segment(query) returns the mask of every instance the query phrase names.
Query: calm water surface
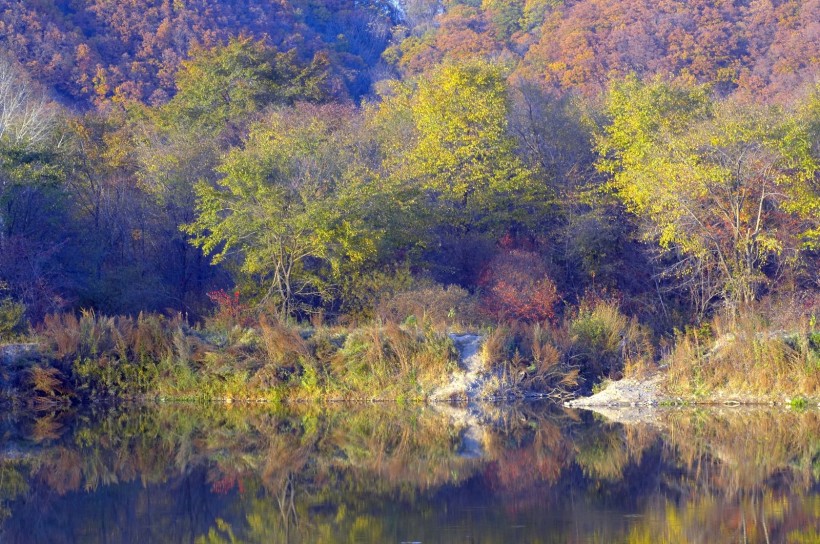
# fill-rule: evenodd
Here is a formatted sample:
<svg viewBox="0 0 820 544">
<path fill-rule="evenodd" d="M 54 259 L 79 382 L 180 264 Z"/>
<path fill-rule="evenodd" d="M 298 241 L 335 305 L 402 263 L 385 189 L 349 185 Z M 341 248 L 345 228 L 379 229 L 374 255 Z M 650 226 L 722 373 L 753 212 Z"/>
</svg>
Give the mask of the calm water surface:
<svg viewBox="0 0 820 544">
<path fill-rule="evenodd" d="M 607 422 L 587 412 L 575 412 L 544 404 L 487 407 L 478 418 L 461 409 L 384 406 L 276 409 L 229 406 L 154 406 L 66 412 L 6 413 L 0 423 L 0 542 L 41 543 L 197 542 L 418 543 L 757 542 L 820 543 L 820 412 L 771 410 L 673 410 L 662 412 L 657 422 L 625 425 Z"/>
</svg>

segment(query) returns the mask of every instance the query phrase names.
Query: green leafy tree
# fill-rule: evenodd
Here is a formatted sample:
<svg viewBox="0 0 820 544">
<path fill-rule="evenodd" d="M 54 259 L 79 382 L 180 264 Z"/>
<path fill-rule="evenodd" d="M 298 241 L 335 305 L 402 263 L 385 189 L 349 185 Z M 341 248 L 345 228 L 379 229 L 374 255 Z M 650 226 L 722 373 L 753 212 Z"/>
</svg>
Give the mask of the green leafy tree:
<svg viewBox="0 0 820 544">
<path fill-rule="evenodd" d="M 0 57 L 0 283 L 7 282 L 13 297 L 25 303 L 31 315 L 39 316 L 45 308 L 52 309 L 56 298 L 52 290 L 55 280 L 56 256 L 64 244 L 66 212 L 65 197 L 63 184 L 68 166 L 65 161 L 65 133 L 60 124 L 62 114 L 56 105 L 50 102 L 20 66 Z"/>
<path fill-rule="evenodd" d="M 293 109 L 274 112 L 263 122 L 253 125 L 243 146 L 230 151 L 217 169 L 223 176 L 215 186 L 203 182 L 197 185 L 197 219 L 183 228 L 193 236 L 193 243 L 200 247 L 218 263 L 228 258 L 234 259 L 243 273 L 265 288 L 259 295 L 260 302 L 273 301 L 284 318 L 306 308 L 307 304 L 332 297 L 334 280 L 347 269 L 366 262 L 375 252 L 378 235 L 362 217 L 359 205 L 367 201 L 367 188 L 362 186 L 351 165 L 355 160 L 355 146 L 351 146 L 347 108 L 302 106 Z"/>
<path fill-rule="evenodd" d="M 385 155 L 386 169 L 423 194 L 433 219 L 456 230 L 476 229 L 499 233 L 514 224 L 528 225 L 549 200 L 546 187 L 516 154 L 516 142 L 508 132 L 509 97 L 508 87 L 502 67 L 485 61 L 443 64 L 411 82 L 394 85 L 391 95 L 383 100 L 376 115 L 382 127 L 392 125 Z"/>
<path fill-rule="evenodd" d="M 282 53 L 260 41 L 255 41 L 250 38 L 234 38 L 227 45 L 206 49 L 194 49 L 190 60 L 183 62 L 176 80 L 177 94 L 164 108 L 166 119 L 172 123 L 187 122 L 206 131 L 217 132 L 270 104 L 292 104 L 295 100 L 308 101 L 319 101 L 326 97 L 326 83 L 328 59 L 320 54 L 316 55 L 311 63 L 305 66 L 297 61 L 295 50 Z"/>
<path fill-rule="evenodd" d="M 795 198 L 786 203 L 787 209 L 796 214 L 804 221 L 804 242 L 807 248 L 814 249 L 820 249 L 820 85 L 817 85 L 802 106 L 799 112 L 799 121 L 806 128 L 808 138 L 794 143 L 808 148 L 802 157 L 805 162 L 802 170 L 803 178 L 800 183 L 794 184 Z M 799 138 L 803 136 L 802 132 L 798 134 Z"/>
<path fill-rule="evenodd" d="M 645 237 L 656 241 L 667 254 L 676 258 L 666 272 L 675 275 L 694 295 L 697 308 L 704 311 L 715 299 L 740 304 L 752 302 L 770 282 L 772 274 L 799 258 L 799 238 L 804 228 L 788 210 L 806 201 L 806 194 L 817 194 L 810 184 L 817 174 L 817 161 L 812 158 L 808 128 L 796 116 L 778 108 L 743 105 L 730 101 L 714 103 L 705 87 L 686 87 L 668 84 L 658 79 L 644 84 L 633 77 L 612 86 L 606 104 L 610 120 L 598 143 L 601 169 L 612 176 L 611 187 L 631 211 L 644 219 Z"/>
<path fill-rule="evenodd" d="M 481 6 L 487 13 L 496 30 L 497 37 L 501 39 L 509 39 L 516 31 L 520 30 L 524 12 L 525 0 L 483 0 Z"/>
</svg>

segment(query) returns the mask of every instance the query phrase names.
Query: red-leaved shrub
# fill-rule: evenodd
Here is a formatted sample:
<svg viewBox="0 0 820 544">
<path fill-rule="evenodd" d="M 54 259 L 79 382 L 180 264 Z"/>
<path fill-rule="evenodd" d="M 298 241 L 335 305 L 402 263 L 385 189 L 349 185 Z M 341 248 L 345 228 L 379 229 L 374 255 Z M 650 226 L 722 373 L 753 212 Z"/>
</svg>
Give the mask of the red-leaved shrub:
<svg viewBox="0 0 820 544">
<path fill-rule="evenodd" d="M 500 320 L 513 320 L 533 322 L 551 320 L 555 317 L 555 307 L 559 299 L 556 286 L 549 277 L 546 266 L 540 257 L 534 252 L 512 249 L 499 254 L 490 262 L 481 275 L 479 283 L 483 290 L 482 307 L 484 311 Z"/>
</svg>

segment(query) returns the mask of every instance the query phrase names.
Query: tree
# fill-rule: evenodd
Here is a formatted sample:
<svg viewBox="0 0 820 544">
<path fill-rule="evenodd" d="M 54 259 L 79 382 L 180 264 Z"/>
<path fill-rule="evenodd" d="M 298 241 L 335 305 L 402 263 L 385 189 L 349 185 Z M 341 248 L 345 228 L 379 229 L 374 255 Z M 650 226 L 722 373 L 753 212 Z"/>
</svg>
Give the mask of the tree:
<svg viewBox="0 0 820 544">
<path fill-rule="evenodd" d="M 65 222 L 65 209 L 62 182 L 65 177 L 65 166 L 62 161 L 64 142 L 58 127 L 58 110 L 37 88 L 21 67 L 0 58 L 0 283 L 7 282 L 13 295 L 24 301 L 33 315 L 38 315 L 43 308 L 51 309 L 56 298 L 51 290 L 56 256 L 63 244 L 59 231 Z"/>
<path fill-rule="evenodd" d="M 771 276 L 791 264 L 799 257 L 799 239 L 804 230 L 789 209 L 804 198 L 800 195 L 817 189 L 810 186 L 817 174 L 817 161 L 812 157 L 806 125 L 794 115 L 778 108 L 743 105 L 730 101 L 714 103 L 705 87 L 687 87 L 667 84 L 658 79 L 645 84 L 632 77 L 612 86 L 606 104 L 610 120 L 599 140 L 600 168 L 612 176 L 611 187 L 631 211 L 645 220 L 645 236 L 656 241 L 668 256 L 676 257 L 667 272 L 676 276 L 694 295 L 701 312 L 717 299 L 736 305 L 752 302 L 770 283 Z"/>
<path fill-rule="evenodd" d="M 170 120 L 183 120 L 206 131 L 218 132 L 268 105 L 291 104 L 295 101 L 319 101 L 326 97 L 327 59 L 324 55 L 316 55 L 311 64 L 304 66 L 297 61 L 295 50 L 282 53 L 260 41 L 254 41 L 250 38 L 234 38 L 226 45 L 205 49 L 199 48 L 192 51 L 190 60 L 183 62 L 176 79 L 177 94 L 164 109 Z"/>
<path fill-rule="evenodd" d="M 217 169 L 223 176 L 214 186 L 202 182 L 197 185 L 197 219 L 183 228 L 194 237 L 192 242 L 214 257 L 213 263 L 234 259 L 242 273 L 263 286 L 258 302 L 272 301 L 277 305 L 280 315 L 286 317 L 332 296 L 333 281 L 349 266 L 364 263 L 374 254 L 379 234 L 366 223 L 359 207 L 368 203 L 367 187 L 354 172 L 356 150 L 351 140 L 350 109 L 345 107 L 300 105 L 295 108 L 276 111 L 263 121 L 252 126 L 244 145 L 231 150 Z"/>
<path fill-rule="evenodd" d="M 56 124 L 55 108 L 50 102 L 36 92 L 34 86 L 22 69 L 0 56 L 0 141 L 9 146 L 22 146 L 33 147 L 49 139 Z"/>
<path fill-rule="evenodd" d="M 817 84 L 799 111 L 799 122 L 804 124 L 808 134 L 808 139 L 798 143 L 808 147 L 807 152 L 804 157 L 805 162 L 803 183 L 795 184 L 796 197 L 786 203 L 787 209 L 796 214 L 804 221 L 804 242 L 807 248 L 815 250 L 820 249 L 820 84 Z"/>
<path fill-rule="evenodd" d="M 547 184 L 518 156 L 518 145 L 509 130 L 510 99 L 504 69 L 499 65 L 479 60 L 457 63 L 446 63 L 421 76 L 399 83 L 394 82 L 379 104 L 370 111 L 369 116 L 380 143 L 383 176 L 402 201 L 405 221 L 416 240 L 410 241 L 423 262 L 439 281 L 465 285 L 476 280 L 499 237 L 510 231 L 518 235 L 532 234 L 550 210 L 553 199 Z"/>
<path fill-rule="evenodd" d="M 516 154 L 516 142 L 508 132 L 508 87 L 502 67 L 483 61 L 444 64 L 407 84 L 394 86 L 393 95 L 384 99 L 377 114 L 384 123 L 401 120 L 403 134 L 395 135 L 398 140 L 389 143 L 392 153 L 385 158 L 393 174 L 418 187 L 426 196 L 433 214 L 443 223 L 458 230 L 477 229 L 499 233 L 507 230 L 511 224 L 525 225 L 534 219 L 533 211 L 542 208 L 549 199 L 546 187 Z"/>
<path fill-rule="evenodd" d="M 510 38 L 512 34 L 520 29 L 524 13 L 524 0 L 483 0 L 481 7 L 487 14 L 495 29 L 497 38 L 502 40 L 506 40 Z"/>
</svg>

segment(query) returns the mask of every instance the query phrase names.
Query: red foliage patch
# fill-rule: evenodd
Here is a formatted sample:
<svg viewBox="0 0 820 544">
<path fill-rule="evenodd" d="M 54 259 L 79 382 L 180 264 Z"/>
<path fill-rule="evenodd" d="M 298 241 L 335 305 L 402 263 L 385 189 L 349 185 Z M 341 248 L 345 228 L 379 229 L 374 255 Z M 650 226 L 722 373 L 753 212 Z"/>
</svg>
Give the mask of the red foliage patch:
<svg viewBox="0 0 820 544">
<path fill-rule="evenodd" d="M 217 305 L 217 309 L 214 315 L 215 320 L 231 326 L 238 324 L 243 324 L 243 315 L 247 312 L 247 307 L 240 302 L 240 293 L 238 290 L 231 294 L 222 289 L 214 291 L 207 292 L 208 298 Z"/>
<path fill-rule="evenodd" d="M 555 317 L 555 307 L 559 299 L 556 286 L 548 275 L 546 267 L 542 260 L 536 253 L 514 249 L 505 251 L 494 258 L 480 275 L 479 284 L 484 290 L 482 305 L 484 311 L 500 320 L 513 320 L 533 322 L 551 320 Z"/>
</svg>

